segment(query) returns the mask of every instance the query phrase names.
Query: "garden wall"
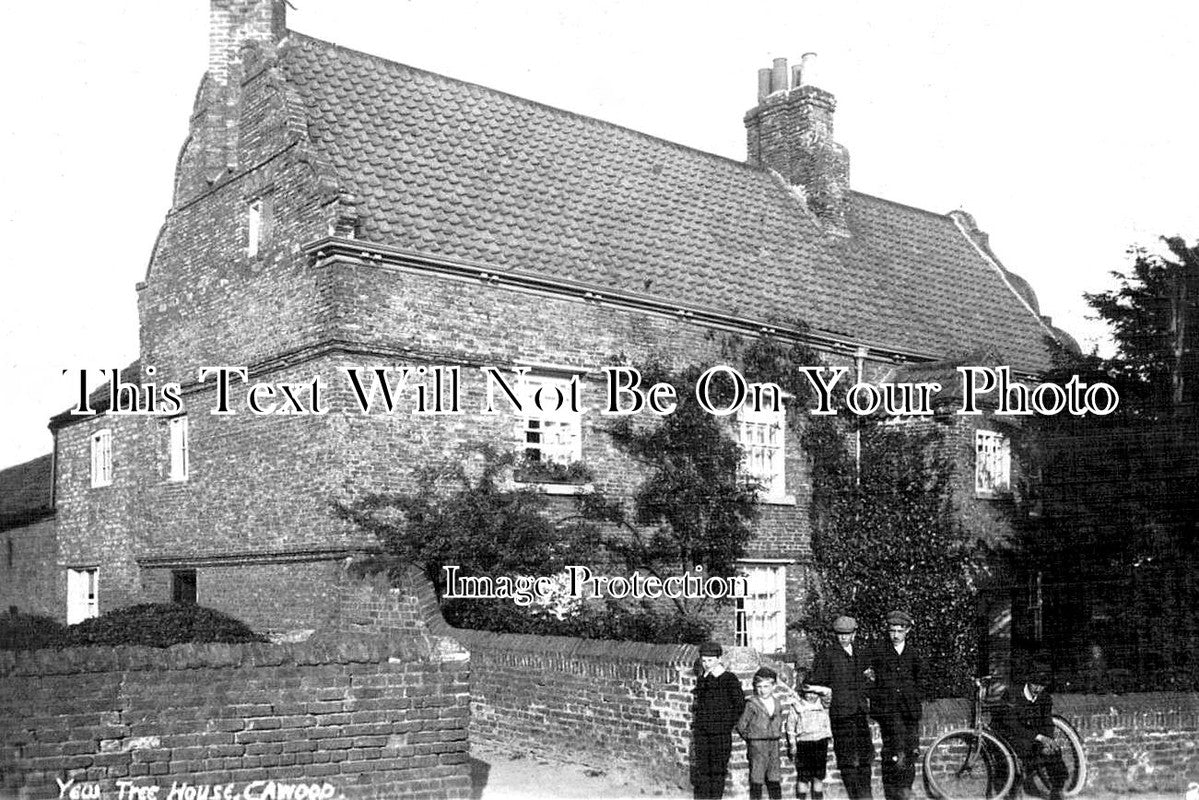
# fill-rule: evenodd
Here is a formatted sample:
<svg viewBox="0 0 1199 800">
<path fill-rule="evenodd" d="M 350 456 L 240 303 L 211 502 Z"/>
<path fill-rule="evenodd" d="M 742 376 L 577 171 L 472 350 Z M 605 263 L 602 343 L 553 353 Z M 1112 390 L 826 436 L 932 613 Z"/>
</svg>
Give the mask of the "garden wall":
<svg viewBox="0 0 1199 800">
<path fill-rule="evenodd" d="M 638 772 L 665 786 L 689 787 L 691 701 L 698 655 L 696 647 L 638 644 L 450 629 L 441 618 L 431 586 L 413 570 L 391 613 L 375 609 L 380 621 L 409 619 L 408 603 L 418 603 L 431 631 L 456 638 L 471 652 L 471 741 L 594 765 L 597 769 Z M 1153 791 L 1183 794 L 1189 781 L 1199 780 L 1199 693 L 1154 693 L 1117 695 L 1065 695 L 1055 698 L 1055 709 L 1075 723 L 1083 739 L 1091 768 L 1088 789 L 1112 792 Z M 925 703 L 923 746 L 943 731 L 968 724 L 969 706 L 963 698 Z M 726 659 L 746 687 L 760 660 L 753 650 L 726 647 Z M 742 793 L 747 789 L 744 747 L 737 741 L 732 762 L 733 783 Z M 839 780 L 830 754 L 830 781 L 839 792 Z M 784 784 L 785 793 L 792 792 L 793 775 Z M 876 764 L 875 784 L 881 786 Z"/>
<path fill-rule="evenodd" d="M 470 792 L 468 756 L 469 661 L 455 643 L 428 636 L 390 638 L 347 637 L 289 645 L 180 645 L 163 650 L 127 647 L 0 653 L 0 796 L 21 798 L 94 797 L 153 800 L 295 798 L 467 797 Z"/>
</svg>

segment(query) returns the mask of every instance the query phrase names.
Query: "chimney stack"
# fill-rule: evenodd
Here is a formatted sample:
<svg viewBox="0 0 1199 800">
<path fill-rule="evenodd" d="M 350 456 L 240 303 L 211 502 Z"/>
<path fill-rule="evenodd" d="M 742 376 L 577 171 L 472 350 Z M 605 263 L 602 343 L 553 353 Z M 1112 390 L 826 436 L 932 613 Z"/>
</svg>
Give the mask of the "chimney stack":
<svg viewBox="0 0 1199 800">
<path fill-rule="evenodd" d="M 777 171 L 791 185 L 803 188 L 809 207 L 830 231 L 845 235 L 849 234 L 845 217 L 846 195 L 849 190 L 849 153 L 833 139 L 833 114 L 836 104 L 834 95 L 816 86 L 816 57 L 814 53 L 805 53 L 799 65 L 788 71 L 786 59 L 775 59 L 771 68 L 759 70 L 758 105 L 745 116 L 749 164 Z"/>
<path fill-rule="evenodd" d="M 256 43 L 269 47 L 277 43 L 286 35 L 286 0 L 210 0 L 210 47 L 208 76 L 220 86 L 228 86 L 231 78 L 240 79 L 241 50 L 247 43 Z"/>
</svg>

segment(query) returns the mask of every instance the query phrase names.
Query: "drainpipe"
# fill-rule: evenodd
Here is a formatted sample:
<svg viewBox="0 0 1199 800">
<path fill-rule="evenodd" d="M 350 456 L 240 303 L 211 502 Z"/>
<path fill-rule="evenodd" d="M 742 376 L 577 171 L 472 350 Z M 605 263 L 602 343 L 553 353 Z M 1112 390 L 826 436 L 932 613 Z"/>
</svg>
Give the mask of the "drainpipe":
<svg viewBox="0 0 1199 800">
<path fill-rule="evenodd" d="M 856 383 L 862 383 L 864 376 L 864 370 L 865 360 L 869 352 L 865 346 L 859 346 L 855 352 L 856 370 Z M 860 424 L 855 432 L 855 485 L 860 485 L 860 474 L 862 443 Z"/>
</svg>

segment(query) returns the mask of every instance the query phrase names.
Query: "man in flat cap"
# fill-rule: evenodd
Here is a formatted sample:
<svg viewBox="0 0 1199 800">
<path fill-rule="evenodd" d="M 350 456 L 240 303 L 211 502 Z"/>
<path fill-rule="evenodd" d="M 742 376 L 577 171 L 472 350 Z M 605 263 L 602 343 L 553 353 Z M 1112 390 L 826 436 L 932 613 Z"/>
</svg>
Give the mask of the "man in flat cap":
<svg viewBox="0 0 1199 800">
<path fill-rule="evenodd" d="M 873 678 L 867 654 L 860 652 L 855 646 L 857 623 L 852 617 L 839 616 L 831 626 L 837 642 L 817 654 L 809 678 L 810 683 L 831 688 L 832 696 L 829 711 L 835 757 L 847 795 L 852 800 L 868 800 L 872 799 L 871 772 L 874 752 L 868 720 L 868 689 Z"/>
<path fill-rule="evenodd" d="M 705 642 L 699 649 L 701 671 L 694 690 L 693 719 L 693 734 L 694 750 L 692 772 L 694 795 L 697 800 L 722 798 L 727 774 L 732 744 L 731 734 L 742 714 L 745 704 L 745 697 L 740 681 L 735 674 L 725 668 L 721 660 L 723 649 L 717 642 Z"/>
<path fill-rule="evenodd" d="M 1055 730 L 1052 720 L 1052 699 L 1048 690 L 1051 682 L 1051 670 L 1048 664 L 1037 662 L 1026 673 L 1022 687 L 1009 687 L 999 708 L 992 719 L 993 726 L 1003 734 L 1005 740 L 1013 747 L 1023 767 L 1026 780 L 1038 773 L 1042 775 L 1049 790 L 1049 800 L 1060 800 L 1069 774 L 1061 754 L 1061 748 L 1055 738 Z"/>
<path fill-rule="evenodd" d="M 880 644 L 873 652 L 871 664 L 876 681 L 871 698 L 871 714 L 880 726 L 882 742 L 882 776 L 885 799 L 890 800 L 907 800 L 911 797 L 919 745 L 923 692 L 923 659 L 918 650 L 907 638 L 913 624 L 911 616 L 906 611 L 894 610 L 886 616 L 888 642 Z"/>
</svg>

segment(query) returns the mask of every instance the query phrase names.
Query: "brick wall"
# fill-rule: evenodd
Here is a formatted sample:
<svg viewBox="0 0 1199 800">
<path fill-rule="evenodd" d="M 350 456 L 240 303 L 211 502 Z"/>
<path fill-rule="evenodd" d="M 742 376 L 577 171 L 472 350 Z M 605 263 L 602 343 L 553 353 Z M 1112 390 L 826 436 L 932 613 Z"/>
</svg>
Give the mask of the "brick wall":
<svg viewBox="0 0 1199 800">
<path fill-rule="evenodd" d="M 369 608 L 380 626 L 403 626 L 416 614 L 435 635 L 451 635 L 471 653 L 471 741 L 521 752 L 535 752 L 610 771 L 622 769 L 659 785 L 689 787 L 691 701 L 698 653 L 694 647 L 493 633 L 450 628 L 441 617 L 431 585 L 417 570 L 409 570 L 400 589 L 390 589 L 377 581 L 352 593 L 361 608 Z M 1088 789 L 1096 791 L 1183 791 L 1188 781 L 1199 779 L 1199 694 L 1161 693 L 1111 696 L 1063 695 L 1055 698 L 1055 710 L 1073 722 L 1084 741 L 1090 767 Z M 969 707 L 964 699 L 944 699 L 924 704 L 923 747 L 943 732 L 968 725 Z M 792 676 L 788 665 L 770 662 L 747 648 L 726 648 L 725 662 L 740 677 L 748 694 L 752 674 L 763 662 L 777 668 L 786 680 Z M 745 748 L 735 737 L 730 779 L 740 792 L 747 791 Z M 832 794 L 839 792 L 839 777 L 830 751 L 829 775 Z M 785 793 L 793 791 L 794 771 L 784 781 Z M 874 725 L 876 752 L 882 748 Z M 875 783 L 881 784 L 876 760 Z"/>
<path fill-rule="evenodd" d="M 55 580 L 57 555 L 55 532 L 56 521 L 54 515 L 23 526 L 9 528 L 0 533 L 0 603 L 0 613 L 7 613 L 14 605 L 20 613 L 61 616 L 64 603 Z"/>
<path fill-rule="evenodd" d="M 83 649 L 0 654 L 0 795 L 22 798 L 58 797 L 61 782 L 74 781 L 80 796 L 116 796 L 123 784 L 140 788 L 140 797 L 164 800 L 174 787 L 232 787 L 230 796 L 261 796 L 270 782 L 317 787 L 331 797 L 464 797 L 469 794 L 468 743 L 468 661 L 451 641 L 409 636 L 380 639 L 344 637 L 299 645 L 182 645 L 163 650 L 140 648 Z"/>
</svg>

